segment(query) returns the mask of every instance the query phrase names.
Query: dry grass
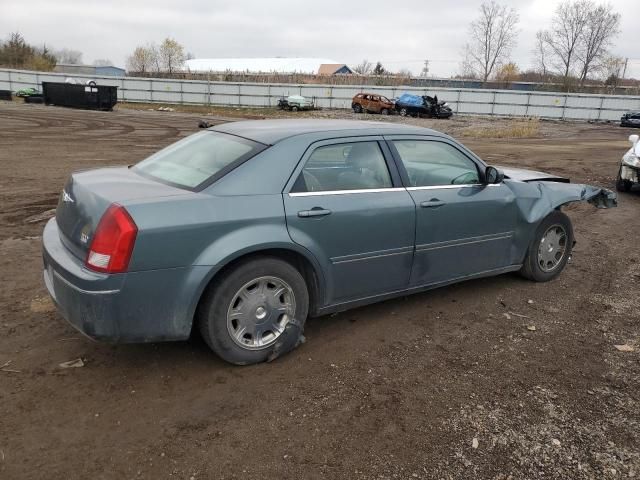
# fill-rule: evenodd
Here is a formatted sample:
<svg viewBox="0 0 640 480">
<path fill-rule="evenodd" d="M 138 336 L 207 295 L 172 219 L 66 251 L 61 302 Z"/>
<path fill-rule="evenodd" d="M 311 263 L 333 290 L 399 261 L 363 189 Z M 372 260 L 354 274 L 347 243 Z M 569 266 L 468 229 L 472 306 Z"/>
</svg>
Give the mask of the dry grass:
<svg viewBox="0 0 640 480">
<path fill-rule="evenodd" d="M 540 119 L 535 117 L 524 119 L 515 119 L 510 121 L 508 125 L 497 128 L 490 126 L 471 127 L 463 130 L 463 136 L 477 138 L 534 138 L 539 136 L 540 132 Z"/>
</svg>

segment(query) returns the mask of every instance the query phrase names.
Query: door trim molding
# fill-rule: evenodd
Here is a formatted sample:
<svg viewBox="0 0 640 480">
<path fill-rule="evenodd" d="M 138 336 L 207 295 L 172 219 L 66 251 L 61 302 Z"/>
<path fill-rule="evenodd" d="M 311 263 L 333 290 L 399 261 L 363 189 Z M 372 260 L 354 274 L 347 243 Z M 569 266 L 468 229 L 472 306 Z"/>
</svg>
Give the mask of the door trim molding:
<svg viewBox="0 0 640 480">
<path fill-rule="evenodd" d="M 513 238 L 514 231 L 509 231 L 495 234 L 491 234 L 452 240 L 441 242 L 437 242 L 426 244 L 416 245 L 416 252 L 421 252 L 465 245 Z"/>
<path fill-rule="evenodd" d="M 353 262 L 364 260 L 369 260 L 377 258 L 408 254 L 412 254 L 414 250 L 413 244 L 410 246 L 402 247 L 391 249 L 348 255 L 330 258 L 331 263 L 335 265 L 338 264 Z"/>
</svg>

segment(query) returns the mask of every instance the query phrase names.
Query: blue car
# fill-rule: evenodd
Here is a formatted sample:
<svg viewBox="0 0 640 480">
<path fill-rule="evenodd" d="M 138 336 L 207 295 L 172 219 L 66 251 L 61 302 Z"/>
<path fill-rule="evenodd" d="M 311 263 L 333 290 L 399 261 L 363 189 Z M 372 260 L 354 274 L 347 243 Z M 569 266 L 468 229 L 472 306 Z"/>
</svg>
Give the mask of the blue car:
<svg viewBox="0 0 640 480">
<path fill-rule="evenodd" d="M 568 183 L 567 179 L 538 172 L 490 166 L 449 136 L 423 128 L 385 123 L 329 120 L 260 120 L 222 124 L 189 136 L 134 165 L 73 173 L 63 188 L 55 217 L 48 222 L 43 233 L 44 283 L 64 318 L 89 337 L 112 342 L 145 342 L 188 339 L 195 327 L 218 356 L 236 365 L 266 361 L 294 348 L 301 341 L 307 316 L 317 316 L 469 279 L 517 271 L 533 281 L 549 281 L 562 271 L 571 255 L 574 239 L 571 223 L 560 207 L 574 201 L 587 201 L 600 208 L 616 206 L 615 194 L 602 188 Z"/>
</svg>

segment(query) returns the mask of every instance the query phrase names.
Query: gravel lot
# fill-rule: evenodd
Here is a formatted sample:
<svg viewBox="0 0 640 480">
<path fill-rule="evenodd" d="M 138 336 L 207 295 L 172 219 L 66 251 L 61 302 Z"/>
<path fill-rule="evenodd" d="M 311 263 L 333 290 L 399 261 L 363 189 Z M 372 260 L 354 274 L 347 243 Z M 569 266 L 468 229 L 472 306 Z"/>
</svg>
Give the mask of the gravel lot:
<svg viewBox="0 0 640 480">
<path fill-rule="evenodd" d="M 577 238 L 573 262 L 556 281 L 535 285 L 513 274 L 474 281 L 313 320 L 306 326 L 307 343 L 274 363 L 235 368 L 219 361 L 196 336 L 186 343 L 115 346 L 96 343 L 82 337 L 57 314 L 44 289 L 41 270 L 41 231 L 55 206 L 66 177 L 74 170 L 135 162 L 196 129 L 199 114 L 123 109 L 99 113 L 0 101 L 0 271 L 0 479 L 222 478 L 348 479 L 576 479 L 631 478 L 640 476 L 640 353 L 639 297 L 634 290 L 640 286 L 640 194 L 620 194 L 618 209 L 597 210 L 587 204 L 567 207 Z M 492 164 L 521 166 L 568 176 L 574 181 L 611 187 L 630 131 L 616 126 L 542 122 L 535 138 L 502 139 L 476 138 L 465 133 L 479 124 L 500 129 L 510 121 L 466 118 L 438 121 L 390 117 L 391 121 L 419 123 L 454 135 Z M 352 113 L 328 111 L 299 115 L 355 118 Z M 210 122 L 247 112 L 217 109 Z M 58 364 L 80 358 L 84 367 L 63 369 Z M 631 345 L 635 351 L 622 352 L 613 345 Z"/>
</svg>

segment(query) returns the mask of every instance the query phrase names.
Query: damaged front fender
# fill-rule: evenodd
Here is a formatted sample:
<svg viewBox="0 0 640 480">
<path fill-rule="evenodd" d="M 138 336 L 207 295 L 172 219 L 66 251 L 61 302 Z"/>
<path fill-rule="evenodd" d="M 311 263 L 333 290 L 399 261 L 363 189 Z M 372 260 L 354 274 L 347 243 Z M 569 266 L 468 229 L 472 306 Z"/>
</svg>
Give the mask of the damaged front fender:
<svg viewBox="0 0 640 480">
<path fill-rule="evenodd" d="M 552 181 L 532 181 L 528 182 L 505 180 L 505 184 L 514 192 L 520 213 L 527 223 L 536 223 L 548 215 L 551 211 L 569 203 L 582 201 L 586 201 L 598 208 L 612 208 L 617 206 L 617 197 L 614 192 L 603 188 L 582 184 L 563 183 Z"/>
</svg>

